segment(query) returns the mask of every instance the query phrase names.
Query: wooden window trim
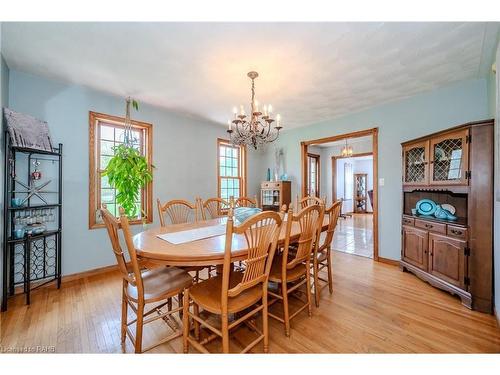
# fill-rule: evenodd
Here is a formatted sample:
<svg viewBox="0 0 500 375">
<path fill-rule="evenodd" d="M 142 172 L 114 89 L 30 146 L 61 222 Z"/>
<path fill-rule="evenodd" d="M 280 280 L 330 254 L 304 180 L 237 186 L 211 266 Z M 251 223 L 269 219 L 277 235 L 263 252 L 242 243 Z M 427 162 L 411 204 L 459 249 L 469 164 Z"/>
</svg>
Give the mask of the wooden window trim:
<svg viewBox="0 0 500 375">
<path fill-rule="evenodd" d="M 239 178 L 240 182 L 240 196 L 244 197 L 247 193 L 247 169 L 246 146 L 239 146 L 240 150 L 240 157 L 239 164 L 240 176 Z M 220 146 L 225 144 L 226 145 L 233 146 L 229 140 L 221 138 L 217 138 L 217 159 L 216 163 L 217 171 L 217 197 L 221 198 L 221 186 L 220 163 Z"/>
<path fill-rule="evenodd" d="M 89 229 L 104 228 L 104 223 L 99 223 L 96 219 L 96 212 L 100 204 L 100 194 L 96 194 L 100 191 L 101 181 L 98 160 L 100 153 L 100 128 L 97 124 L 101 121 L 113 125 L 117 125 L 124 126 L 125 118 L 89 111 Z M 132 127 L 137 129 L 146 130 L 145 154 L 149 164 L 152 164 L 153 146 L 153 124 L 132 120 Z M 153 198 L 152 181 L 142 189 L 142 203 L 143 201 L 146 214 L 146 223 L 153 223 Z M 142 219 L 129 221 L 133 225 L 144 223 Z"/>
</svg>

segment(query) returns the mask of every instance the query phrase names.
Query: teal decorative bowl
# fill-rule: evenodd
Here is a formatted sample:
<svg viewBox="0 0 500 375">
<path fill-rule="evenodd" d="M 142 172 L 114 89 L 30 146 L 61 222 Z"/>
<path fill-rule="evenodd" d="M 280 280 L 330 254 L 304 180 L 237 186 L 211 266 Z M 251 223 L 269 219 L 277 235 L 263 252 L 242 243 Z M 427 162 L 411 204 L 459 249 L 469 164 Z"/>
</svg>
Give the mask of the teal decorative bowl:
<svg viewBox="0 0 500 375">
<path fill-rule="evenodd" d="M 419 200 L 416 204 L 416 208 L 417 212 L 419 215 L 432 216 L 436 212 L 437 206 L 435 202 L 429 199 L 421 199 L 423 200 Z"/>
<path fill-rule="evenodd" d="M 240 223 L 244 222 L 249 218 L 263 211 L 259 208 L 245 207 L 239 207 L 234 209 L 234 216 L 236 220 Z"/>
</svg>

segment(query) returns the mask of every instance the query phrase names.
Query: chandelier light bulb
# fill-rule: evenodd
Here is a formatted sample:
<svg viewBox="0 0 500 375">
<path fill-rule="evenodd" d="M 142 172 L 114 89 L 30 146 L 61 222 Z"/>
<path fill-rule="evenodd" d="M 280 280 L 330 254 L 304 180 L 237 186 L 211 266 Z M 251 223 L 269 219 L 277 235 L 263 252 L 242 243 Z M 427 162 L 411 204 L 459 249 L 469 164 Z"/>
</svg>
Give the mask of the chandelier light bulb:
<svg viewBox="0 0 500 375">
<path fill-rule="evenodd" d="M 229 120 L 227 121 L 228 125 L 228 130 L 231 130 L 231 120 Z"/>
<path fill-rule="evenodd" d="M 268 107 L 268 113 L 270 116 L 273 111 L 273 108 L 271 104 L 269 104 Z"/>
<path fill-rule="evenodd" d="M 237 113 L 237 107 L 235 106 L 233 106 L 233 113 L 236 117 Z"/>
</svg>

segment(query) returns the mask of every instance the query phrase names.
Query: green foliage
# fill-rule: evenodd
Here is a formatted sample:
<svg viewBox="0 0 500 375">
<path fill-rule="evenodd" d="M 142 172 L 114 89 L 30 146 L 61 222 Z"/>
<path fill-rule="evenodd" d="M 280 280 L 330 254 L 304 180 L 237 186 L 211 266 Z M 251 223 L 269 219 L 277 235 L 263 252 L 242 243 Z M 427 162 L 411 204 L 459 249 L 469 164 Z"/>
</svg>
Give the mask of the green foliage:
<svg viewBox="0 0 500 375">
<path fill-rule="evenodd" d="M 152 180 L 152 169 L 154 166 L 149 166 L 145 157 L 141 155 L 137 149 L 121 144 L 114 148 L 115 154 L 108 164 L 102 175 L 107 176 L 111 186 L 117 190 L 116 200 L 119 205 L 123 207 L 128 217 L 134 218 L 138 216 L 136 204 L 139 200 L 140 192 L 143 187 Z"/>
</svg>

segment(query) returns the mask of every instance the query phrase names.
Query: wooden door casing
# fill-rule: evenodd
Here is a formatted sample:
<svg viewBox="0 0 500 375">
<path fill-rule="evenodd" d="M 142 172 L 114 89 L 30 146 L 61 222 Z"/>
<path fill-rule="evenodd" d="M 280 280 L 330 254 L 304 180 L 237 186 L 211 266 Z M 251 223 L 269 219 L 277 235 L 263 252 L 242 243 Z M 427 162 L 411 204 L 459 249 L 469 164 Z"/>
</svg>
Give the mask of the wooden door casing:
<svg viewBox="0 0 500 375">
<path fill-rule="evenodd" d="M 455 239 L 438 234 L 430 233 L 429 236 L 429 255 L 428 272 L 433 275 L 441 279 L 462 289 L 466 289 L 465 281 L 466 271 L 465 250 L 466 242 L 461 240 Z"/>
<path fill-rule="evenodd" d="M 425 271 L 427 270 L 428 256 L 429 233 L 427 231 L 407 226 L 403 226 L 402 231 L 403 231 L 402 240 L 402 256 L 403 260 Z"/>
<path fill-rule="evenodd" d="M 469 169 L 469 142 L 468 144 L 469 129 L 461 129 L 456 131 L 444 134 L 430 139 L 429 154 L 429 181 L 430 185 L 468 185 L 468 180 L 466 173 Z M 460 170 L 460 179 L 444 179 L 440 180 L 436 179 L 436 162 L 437 164 L 435 149 L 438 144 L 447 140 L 454 140 L 461 141 L 462 150 Z"/>
<path fill-rule="evenodd" d="M 418 186 L 423 185 L 427 185 L 429 182 L 429 143 L 428 139 L 423 141 L 417 142 L 403 146 L 403 185 Z M 416 149 L 423 149 L 424 160 L 422 165 L 423 169 L 423 178 L 419 180 L 415 180 L 410 177 L 408 171 L 408 164 L 412 162 L 411 160 L 410 153 Z"/>
</svg>

